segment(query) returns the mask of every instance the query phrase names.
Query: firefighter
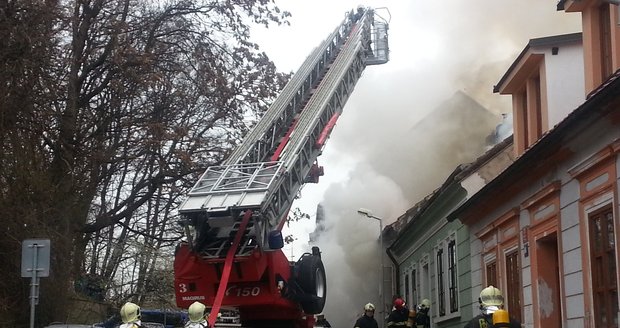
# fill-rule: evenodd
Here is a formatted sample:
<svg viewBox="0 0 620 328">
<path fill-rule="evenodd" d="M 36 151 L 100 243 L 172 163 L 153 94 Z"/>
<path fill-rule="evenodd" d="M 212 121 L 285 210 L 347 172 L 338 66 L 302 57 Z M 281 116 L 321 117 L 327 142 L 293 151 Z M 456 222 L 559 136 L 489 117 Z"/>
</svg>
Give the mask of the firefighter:
<svg viewBox="0 0 620 328">
<path fill-rule="evenodd" d="M 375 307 L 372 303 L 367 303 L 364 307 L 364 315 L 357 320 L 355 324 L 354 328 L 378 328 L 378 324 L 375 318 L 374 319 Z"/>
<path fill-rule="evenodd" d="M 431 303 L 429 299 L 423 299 L 420 304 L 418 304 L 416 313 L 415 314 L 415 320 L 414 318 L 416 328 L 429 328 L 430 326 L 430 318 L 429 313 L 428 315 L 430 309 Z"/>
<path fill-rule="evenodd" d="M 499 326 L 493 325 L 493 313 L 503 308 L 504 304 L 504 299 L 501 290 L 491 285 L 482 290 L 480 293 L 479 301 L 481 313 L 469 321 L 463 328 L 494 328 Z M 510 317 L 507 325 L 502 324 L 502 327 L 517 328 L 521 327 L 520 323 L 514 318 Z"/>
<path fill-rule="evenodd" d="M 200 302 L 196 301 L 189 306 L 188 311 L 189 321 L 185 324 L 185 328 L 204 328 L 208 327 L 208 323 L 206 319 L 205 312 L 206 306 Z"/>
<path fill-rule="evenodd" d="M 118 328 L 137 328 L 141 327 L 140 312 L 140 307 L 134 303 L 128 302 L 121 307 L 120 311 L 121 319 L 123 323 Z"/>
<path fill-rule="evenodd" d="M 353 22 L 356 23 L 364 14 L 364 7 L 360 5 L 359 7 L 358 5 L 357 11 L 354 15 L 353 18 Z"/>
<path fill-rule="evenodd" d="M 388 322 L 386 326 L 396 328 L 402 327 L 406 327 L 408 319 L 409 310 L 406 308 L 405 303 L 403 299 L 398 297 L 393 302 L 393 309 L 388 317 Z"/>
</svg>

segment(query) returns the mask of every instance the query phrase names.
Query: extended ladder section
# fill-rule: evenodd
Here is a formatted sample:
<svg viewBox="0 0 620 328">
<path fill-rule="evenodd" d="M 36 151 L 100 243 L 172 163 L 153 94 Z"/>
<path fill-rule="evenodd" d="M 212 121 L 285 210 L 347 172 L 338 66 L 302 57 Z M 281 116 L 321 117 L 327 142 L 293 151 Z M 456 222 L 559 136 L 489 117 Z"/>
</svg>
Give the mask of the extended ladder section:
<svg viewBox="0 0 620 328">
<path fill-rule="evenodd" d="M 251 221 L 247 226 L 237 252 L 238 256 L 248 255 L 256 246 L 266 251 L 271 248 L 268 241 L 270 232 L 280 230 L 295 198 L 302 185 L 307 182 L 316 182 L 315 174 L 318 167 L 315 162 L 322 150 L 323 146 L 355 85 L 366 66 L 387 63 L 389 54 L 387 34 L 388 22 L 376 14 L 375 10 L 368 8 L 359 8 L 357 12 L 349 12 L 342 23 L 305 61 L 261 119 L 223 166 L 209 167 L 190 192 L 188 198 L 178 210 L 196 230 L 195 248 L 206 258 L 222 258 L 230 246 L 232 236 L 236 234 L 244 211 L 251 210 L 253 214 Z"/>
</svg>

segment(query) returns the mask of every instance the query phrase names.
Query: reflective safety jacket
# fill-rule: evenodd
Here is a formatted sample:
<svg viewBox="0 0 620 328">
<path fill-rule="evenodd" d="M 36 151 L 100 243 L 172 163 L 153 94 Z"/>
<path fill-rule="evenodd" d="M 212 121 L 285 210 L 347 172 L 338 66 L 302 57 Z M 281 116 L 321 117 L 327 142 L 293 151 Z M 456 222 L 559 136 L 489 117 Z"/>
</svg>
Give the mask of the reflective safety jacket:
<svg viewBox="0 0 620 328">
<path fill-rule="evenodd" d="M 184 327 L 185 328 L 206 328 L 208 327 L 208 323 L 205 319 L 204 321 L 198 322 L 187 322 Z"/>
<path fill-rule="evenodd" d="M 388 327 L 396 327 L 394 328 L 402 327 L 406 327 L 408 322 L 409 316 L 409 310 L 405 307 L 400 308 L 402 309 L 394 309 L 390 314 L 388 318 L 387 328 Z"/>
<path fill-rule="evenodd" d="M 424 312 L 420 311 L 418 311 L 414 319 L 416 328 L 429 328 L 430 326 L 430 318 L 428 314 Z"/>
<path fill-rule="evenodd" d="M 119 328 L 140 328 L 142 327 L 141 323 L 142 322 L 138 320 L 138 321 L 128 323 L 124 323 L 119 326 Z"/>
<path fill-rule="evenodd" d="M 374 317 L 370 317 L 364 314 L 356 322 L 354 328 L 378 328 L 378 324 Z"/>
</svg>

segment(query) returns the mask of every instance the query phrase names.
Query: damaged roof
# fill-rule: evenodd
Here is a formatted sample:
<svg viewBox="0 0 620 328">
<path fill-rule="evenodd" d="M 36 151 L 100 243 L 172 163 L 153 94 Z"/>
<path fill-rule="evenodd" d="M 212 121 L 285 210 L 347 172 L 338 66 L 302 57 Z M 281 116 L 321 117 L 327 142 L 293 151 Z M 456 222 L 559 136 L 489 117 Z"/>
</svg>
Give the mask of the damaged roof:
<svg viewBox="0 0 620 328">
<path fill-rule="evenodd" d="M 603 106 L 612 100 L 617 99 L 620 95 L 620 70 L 617 70 L 609 79 L 588 95 L 587 100 L 536 142 L 511 165 L 460 206 L 448 215 L 448 221 L 453 221 L 458 218 L 469 209 L 493 194 L 503 185 L 509 185 L 521 177 L 520 173 L 524 170 L 530 169 L 535 162 L 542 161 L 549 158 L 549 149 L 556 148 L 561 146 L 561 142 L 564 137 L 571 132 L 576 131 L 578 126 L 586 126 L 597 120 L 607 112 L 614 110 L 614 106 Z"/>
<path fill-rule="evenodd" d="M 511 135 L 488 150 L 472 162 L 458 165 L 454 171 L 450 174 L 441 186 L 429 194 L 399 217 L 395 222 L 385 227 L 391 229 L 396 233 L 396 237 L 411 227 L 414 221 L 424 213 L 437 198 L 455 182 L 460 181 L 481 167 L 513 142 L 513 136 Z"/>
</svg>

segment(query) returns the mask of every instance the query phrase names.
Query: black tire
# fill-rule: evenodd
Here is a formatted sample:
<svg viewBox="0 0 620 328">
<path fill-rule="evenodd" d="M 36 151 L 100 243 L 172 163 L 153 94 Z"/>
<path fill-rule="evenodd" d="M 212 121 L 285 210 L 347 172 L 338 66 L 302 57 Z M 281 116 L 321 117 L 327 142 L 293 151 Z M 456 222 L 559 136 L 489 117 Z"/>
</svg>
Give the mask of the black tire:
<svg viewBox="0 0 620 328">
<path fill-rule="evenodd" d="M 302 308 L 306 314 L 317 314 L 321 313 L 325 305 L 327 290 L 326 276 L 324 266 L 319 256 L 310 255 L 302 257 L 298 263 L 298 272 L 297 281 L 302 290 L 308 297 L 301 301 Z"/>
</svg>

